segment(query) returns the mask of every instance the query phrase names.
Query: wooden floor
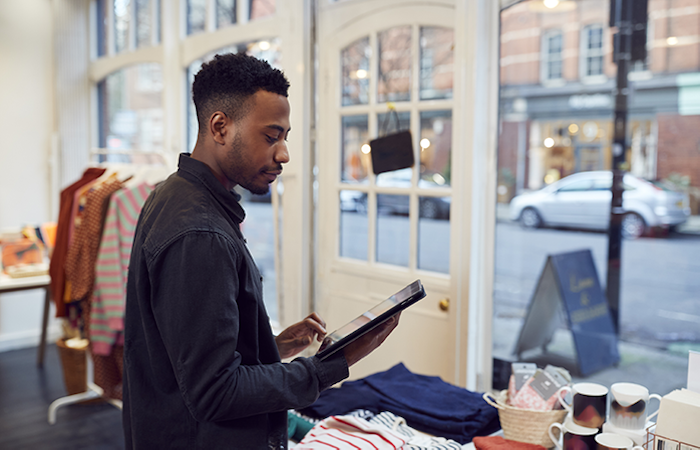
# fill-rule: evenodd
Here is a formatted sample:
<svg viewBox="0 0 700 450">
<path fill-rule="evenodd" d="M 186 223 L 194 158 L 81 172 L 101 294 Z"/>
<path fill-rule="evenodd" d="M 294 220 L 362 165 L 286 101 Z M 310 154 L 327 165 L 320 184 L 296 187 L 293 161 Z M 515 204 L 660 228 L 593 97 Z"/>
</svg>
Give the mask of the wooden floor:
<svg viewBox="0 0 700 450">
<path fill-rule="evenodd" d="M 23 349 L 0 353 L 0 449 L 6 450 L 45 449 L 55 450 L 102 449 L 124 449 L 124 440 L 122 432 L 121 411 L 107 403 L 80 404 L 64 406 L 58 409 L 56 425 L 49 425 L 47 417 L 48 408 L 51 402 L 66 395 L 58 353 L 55 345 L 48 345 L 46 351 L 46 356 L 43 369 L 38 368 L 36 364 L 37 353 L 36 348 Z"/>
</svg>

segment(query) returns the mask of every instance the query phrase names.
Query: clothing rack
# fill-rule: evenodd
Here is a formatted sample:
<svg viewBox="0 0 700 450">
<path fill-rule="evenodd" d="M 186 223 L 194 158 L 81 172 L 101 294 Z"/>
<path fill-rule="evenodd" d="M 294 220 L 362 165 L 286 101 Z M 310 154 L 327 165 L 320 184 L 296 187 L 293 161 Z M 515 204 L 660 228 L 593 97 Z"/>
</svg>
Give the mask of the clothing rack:
<svg viewBox="0 0 700 450">
<path fill-rule="evenodd" d="M 162 181 L 170 172 L 170 165 L 165 154 L 161 152 L 144 152 L 95 148 L 90 151 L 90 159 L 101 156 L 105 157 L 103 161 L 90 161 L 88 165 L 92 167 L 101 167 L 109 169 L 114 169 L 118 174 L 121 169 L 127 175 L 139 181 L 146 181 L 154 185 L 156 181 Z M 93 399 L 101 398 L 110 404 L 121 410 L 124 404 L 121 400 L 104 397 L 104 390 L 94 382 L 94 365 L 91 353 L 87 349 L 87 391 L 59 398 L 52 402 L 48 409 L 48 422 L 52 425 L 56 423 L 56 413 L 60 407 Z M 138 171 L 143 168 L 152 170 Z M 110 156 L 119 156 L 119 158 L 110 158 Z M 131 162 L 126 162 L 129 158 Z"/>
<path fill-rule="evenodd" d="M 123 408 L 123 404 L 121 400 L 108 398 L 104 397 L 104 392 L 102 388 L 94 383 L 93 366 L 91 357 L 87 354 L 87 391 L 59 398 L 51 403 L 48 409 L 48 422 L 52 425 L 56 423 L 56 411 L 62 406 L 68 405 L 85 401 L 87 400 L 101 398 L 110 404 L 121 410 Z"/>
</svg>

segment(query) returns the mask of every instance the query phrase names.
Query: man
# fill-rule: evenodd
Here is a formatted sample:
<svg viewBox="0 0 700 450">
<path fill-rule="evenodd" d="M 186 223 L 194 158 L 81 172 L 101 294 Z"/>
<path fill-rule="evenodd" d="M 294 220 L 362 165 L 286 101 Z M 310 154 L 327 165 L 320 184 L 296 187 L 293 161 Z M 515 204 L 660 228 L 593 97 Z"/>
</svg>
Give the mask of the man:
<svg viewBox="0 0 700 450">
<path fill-rule="evenodd" d="M 125 323 L 124 394 L 123 423 L 127 448 L 152 449 L 287 448 L 286 410 L 312 404 L 321 391 L 347 377 L 349 367 L 378 347 L 398 323 L 398 317 L 324 362 L 313 356 L 282 364 L 280 359 L 292 357 L 326 335 L 325 324 L 315 313 L 274 337 L 262 299 L 262 281 L 239 228 L 245 214 L 232 190 L 237 184 L 255 193 L 265 193 L 289 159 L 286 141 L 290 128 L 287 81 L 283 74 L 266 63 L 242 54 L 217 56 L 203 67 L 193 82 L 193 96 L 199 123 L 199 135 L 192 155 L 181 154 L 178 171 L 157 187 L 147 200 L 139 217 L 129 269 Z"/>
</svg>

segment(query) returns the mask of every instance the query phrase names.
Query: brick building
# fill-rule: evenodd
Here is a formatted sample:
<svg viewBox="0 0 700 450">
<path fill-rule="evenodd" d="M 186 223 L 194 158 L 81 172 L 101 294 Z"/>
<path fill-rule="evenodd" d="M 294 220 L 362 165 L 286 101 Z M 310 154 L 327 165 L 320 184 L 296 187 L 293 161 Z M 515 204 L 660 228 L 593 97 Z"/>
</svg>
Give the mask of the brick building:
<svg viewBox="0 0 700 450">
<path fill-rule="evenodd" d="M 513 194 L 526 189 L 537 189 L 562 177 L 581 171 L 610 169 L 616 66 L 612 61 L 613 31 L 608 25 L 609 0 L 562 0 L 553 8 L 547 8 L 542 1 L 529 0 L 517 3 L 501 13 L 500 105 L 501 121 L 499 140 L 499 169 L 500 201 L 508 201 Z M 634 63 L 629 74 L 631 92 L 629 99 L 627 167 L 630 172 L 649 180 L 688 177 L 691 195 L 700 185 L 700 0 L 648 0 L 647 60 Z M 696 214 L 699 198 L 693 198 L 691 206 Z"/>
</svg>

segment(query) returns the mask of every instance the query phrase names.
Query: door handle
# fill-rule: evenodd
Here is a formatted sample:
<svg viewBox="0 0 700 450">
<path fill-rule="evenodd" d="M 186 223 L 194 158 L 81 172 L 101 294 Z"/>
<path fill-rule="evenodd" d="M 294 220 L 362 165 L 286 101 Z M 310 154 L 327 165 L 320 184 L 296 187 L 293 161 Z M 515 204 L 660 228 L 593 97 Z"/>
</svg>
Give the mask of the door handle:
<svg viewBox="0 0 700 450">
<path fill-rule="evenodd" d="M 439 301 L 439 307 L 441 311 L 445 311 L 445 312 L 449 310 L 449 305 L 450 301 L 449 298 L 444 298 Z"/>
</svg>

